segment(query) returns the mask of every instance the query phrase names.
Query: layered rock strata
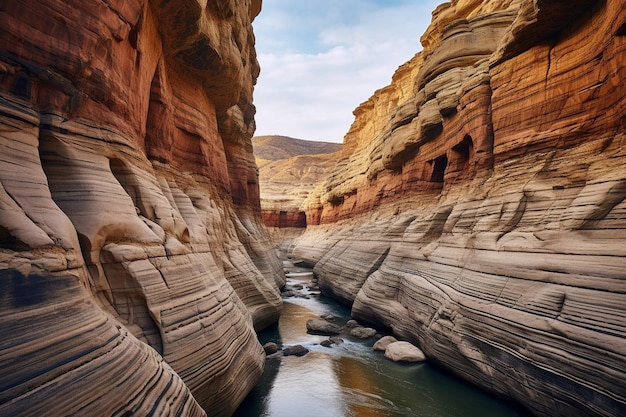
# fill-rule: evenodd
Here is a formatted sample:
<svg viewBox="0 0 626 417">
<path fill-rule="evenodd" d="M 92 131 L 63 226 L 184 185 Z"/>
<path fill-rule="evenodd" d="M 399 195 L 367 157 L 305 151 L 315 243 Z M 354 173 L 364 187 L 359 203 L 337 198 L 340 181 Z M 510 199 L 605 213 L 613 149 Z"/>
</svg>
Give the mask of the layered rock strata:
<svg viewBox="0 0 626 417">
<path fill-rule="evenodd" d="M 264 368 L 264 354 L 254 331 L 276 321 L 282 307 L 278 288 L 285 283 L 281 265 L 273 253 L 260 214 L 258 183 L 251 142 L 254 129 L 252 90 L 258 71 L 251 22 L 260 9 L 260 1 L 137 1 L 94 2 L 3 2 L 0 11 L 0 233 L 0 415 L 174 415 L 178 416 L 229 415 L 258 380 Z"/>
<path fill-rule="evenodd" d="M 335 165 L 338 152 L 343 148 L 341 144 L 325 142 L 316 142 L 281 136 L 259 136 L 253 138 L 254 152 L 259 171 L 260 195 L 263 218 L 265 225 L 272 228 L 306 228 L 306 214 L 301 208 L 302 203 Z"/>
<path fill-rule="evenodd" d="M 346 136 L 342 159 L 322 186 L 304 203 L 309 227 L 297 242 L 292 255 L 314 264 L 322 290 L 352 306 L 353 317 L 389 328 L 395 335 L 418 344 L 426 356 L 481 387 L 522 404 L 536 416 L 614 416 L 626 413 L 626 280 L 626 119 L 626 35 L 626 9 L 620 0 L 563 2 L 543 1 L 458 1 L 447 2 L 434 11 L 432 24 L 423 37 L 424 50 L 399 69 L 390 84 L 355 111 L 356 120 Z"/>
<path fill-rule="evenodd" d="M 321 142 L 316 142 L 281 136 L 259 136 L 253 138 L 254 152 L 257 165 L 259 169 L 260 199 L 263 222 L 268 228 L 271 240 L 284 251 L 289 249 L 294 238 L 299 236 L 303 233 L 307 223 L 306 213 L 301 207 L 303 203 L 334 167 L 343 145 L 337 143 Z"/>
</svg>

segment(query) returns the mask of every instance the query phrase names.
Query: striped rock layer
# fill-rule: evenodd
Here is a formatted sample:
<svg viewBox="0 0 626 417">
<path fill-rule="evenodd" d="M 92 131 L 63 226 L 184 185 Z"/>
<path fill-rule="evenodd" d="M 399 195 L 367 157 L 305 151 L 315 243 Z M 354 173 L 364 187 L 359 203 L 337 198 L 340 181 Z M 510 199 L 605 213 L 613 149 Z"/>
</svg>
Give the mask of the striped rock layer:
<svg viewBox="0 0 626 417">
<path fill-rule="evenodd" d="M 421 39 L 425 49 L 397 71 L 391 83 L 356 110 L 356 120 L 344 140 L 343 157 L 320 188 L 302 205 L 307 214 L 307 232 L 297 240 L 293 255 L 314 265 L 323 291 L 351 305 L 353 317 L 389 328 L 396 336 L 417 343 L 429 358 L 477 385 L 522 404 L 536 416 L 614 416 L 626 414 L 626 74 L 626 12 L 623 1 L 457 1 L 447 2 L 434 11 L 432 24 Z"/>
<path fill-rule="evenodd" d="M 305 213 L 299 209 L 303 202 L 320 182 L 324 179 L 328 171 L 334 168 L 336 162 L 335 157 L 343 145 L 337 143 L 321 142 L 315 142 L 280 136 L 257 136 L 252 139 L 256 163 L 259 168 L 260 202 L 264 224 L 271 229 L 268 230 L 281 232 L 287 229 L 302 229 L 306 227 L 306 218 Z"/>
<path fill-rule="evenodd" d="M 27 0 L 0 3 L 0 326 L 0 416 L 50 415 L 109 416 L 147 415 L 178 416 L 230 415 L 259 379 L 264 367 L 264 354 L 254 332 L 276 321 L 282 305 L 278 289 L 285 279 L 261 221 L 256 169 L 250 141 L 254 130 L 252 88 L 258 73 L 251 22 L 260 9 L 260 1 L 57 1 L 39 2 Z"/>
</svg>

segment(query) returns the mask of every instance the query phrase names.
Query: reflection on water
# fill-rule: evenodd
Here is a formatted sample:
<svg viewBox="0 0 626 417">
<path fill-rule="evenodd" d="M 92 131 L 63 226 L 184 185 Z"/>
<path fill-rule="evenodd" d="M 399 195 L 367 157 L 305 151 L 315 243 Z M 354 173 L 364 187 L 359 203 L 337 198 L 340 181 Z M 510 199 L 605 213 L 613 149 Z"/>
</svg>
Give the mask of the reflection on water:
<svg viewBox="0 0 626 417">
<path fill-rule="evenodd" d="M 285 344 L 317 344 L 328 337 L 316 335 L 311 335 L 306 332 L 306 324 L 307 320 L 318 317 L 318 313 L 304 306 L 290 302 L 285 302 L 278 325 L 278 339 Z"/>
<path fill-rule="evenodd" d="M 367 417 L 386 416 L 391 416 L 391 410 L 395 408 L 393 402 L 379 395 L 379 390 L 376 383 L 376 376 L 372 369 L 362 362 L 348 356 L 340 356 L 334 362 L 334 369 L 344 393 L 344 401 L 350 412 L 344 415 L 350 415 Z"/>
<path fill-rule="evenodd" d="M 324 415 L 331 417 L 336 417 L 344 416 L 341 389 L 334 372 L 331 357 L 320 352 L 312 352 L 303 357 L 289 357 L 283 360 L 279 371 L 272 388 L 267 406 L 266 416 L 307 416 L 320 417 L 320 407 L 323 407 Z"/>
<path fill-rule="evenodd" d="M 440 371 L 427 363 L 413 364 L 401 364 L 392 362 L 383 357 L 383 353 L 372 351 L 373 340 L 361 341 L 342 334 L 345 343 L 328 348 L 318 345 L 328 337 L 306 334 L 306 320 L 329 312 L 337 317 L 336 322 L 342 326 L 349 318 L 349 310 L 324 297 L 315 296 L 308 298 L 286 298 L 278 325 L 260 333 L 259 340 L 263 343 L 270 341 L 278 342 L 279 346 L 301 344 L 309 349 L 310 353 L 302 357 L 277 355 L 267 359 L 265 372 L 261 381 L 235 413 L 236 417 L 420 417 L 522 417 L 523 413 L 491 397 L 469 385 Z"/>
</svg>

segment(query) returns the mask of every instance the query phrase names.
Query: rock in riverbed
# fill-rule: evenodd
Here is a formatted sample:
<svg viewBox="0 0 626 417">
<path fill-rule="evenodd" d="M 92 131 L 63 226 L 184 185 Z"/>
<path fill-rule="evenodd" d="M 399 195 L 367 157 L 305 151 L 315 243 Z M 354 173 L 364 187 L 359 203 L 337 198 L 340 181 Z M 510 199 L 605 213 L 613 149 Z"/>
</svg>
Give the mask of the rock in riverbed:
<svg viewBox="0 0 626 417">
<path fill-rule="evenodd" d="M 380 339 L 373 345 L 373 349 L 379 351 L 385 351 L 387 348 L 389 344 L 399 341 L 394 337 L 392 336 L 385 336 Z"/>
<path fill-rule="evenodd" d="M 370 338 L 375 336 L 377 332 L 374 328 L 358 326 L 350 330 L 350 335 L 357 338 L 361 339 L 365 339 Z"/>
<path fill-rule="evenodd" d="M 306 324 L 308 334 L 329 335 L 333 335 L 340 334 L 342 329 L 337 324 L 331 323 L 325 320 L 321 319 L 309 319 Z"/>
<path fill-rule="evenodd" d="M 321 318 L 329 322 L 334 322 L 335 320 L 335 316 L 331 315 L 333 314 L 328 313 L 321 316 Z"/>
<path fill-rule="evenodd" d="M 278 351 L 278 347 L 276 343 L 272 342 L 269 342 L 262 346 L 266 354 L 269 355 L 276 353 Z"/>
<path fill-rule="evenodd" d="M 309 351 L 308 349 L 301 345 L 296 345 L 292 346 L 287 346 L 283 348 L 283 355 L 286 356 L 302 356 L 306 355 Z"/>
<path fill-rule="evenodd" d="M 424 353 L 417 347 L 408 342 L 402 341 L 398 341 L 389 344 L 385 351 L 385 357 L 395 362 L 421 362 L 426 360 Z"/>
<path fill-rule="evenodd" d="M 320 341 L 320 345 L 326 347 L 330 347 L 334 344 L 339 344 L 343 343 L 343 339 L 342 338 L 337 336 L 333 336 L 328 339 L 324 340 L 321 343 Z"/>
</svg>

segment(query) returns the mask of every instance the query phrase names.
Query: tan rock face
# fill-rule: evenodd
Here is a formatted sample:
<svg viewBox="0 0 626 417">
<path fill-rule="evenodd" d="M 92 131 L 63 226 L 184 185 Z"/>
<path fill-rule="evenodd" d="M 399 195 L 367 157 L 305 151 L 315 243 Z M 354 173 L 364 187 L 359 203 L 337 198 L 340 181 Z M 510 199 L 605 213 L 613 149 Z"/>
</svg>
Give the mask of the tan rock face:
<svg viewBox="0 0 626 417">
<path fill-rule="evenodd" d="M 307 224 L 307 217 L 301 205 L 315 189 L 335 165 L 340 156 L 339 152 L 342 148 L 341 144 L 322 142 L 316 142 L 280 136 L 260 136 L 253 138 L 254 150 L 259 171 L 261 206 L 264 223 L 270 228 L 304 228 Z"/>
<path fill-rule="evenodd" d="M 457 1 L 439 6 L 423 39 L 425 50 L 399 69 L 391 85 L 379 91 L 355 112 L 357 117 L 345 140 L 343 159 L 305 204 L 308 218 L 321 220 L 296 241 L 294 256 L 314 264 L 323 291 L 351 305 L 354 318 L 384 325 L 403 339 L 416 343 L 426 354 L 472 382 L 523 404 L 536 415 L 565 416 L 613 416 L 625 413 L 626 325 L 626 229 L 625 225 L 626 109 L 626 11 L 619 0 L 576 2 L 576 8 L 560 2 L 536 1 Z"/>
<path fill-rule="evenodd" d="M 258 380 L 264 367 L 264 355 L 254 331 L 276 321 L 282 305 L 278 288 L 284 281 L 282 267 L 270 248 L 269 237 L 261 222 L 257 176 L 250 140 L 254 129 L 252 87 L 258 72 L 250 23 L 260 8 L 260 1 L 166 2 L 124 1 L 103 3 L 14 1 L 0 5 L 0 231 L 0 381 L 0 415 L 52 415 L 229 415 Z"/>
<path fill-rule="evenodd" d="M 424 353 L 418 348 L 408 342 L 402 341 L 397 341 L 389 344 L 385 350 L 385 357 L 395 362 L 422 362 L 426 360 Z"/>
</svg>

